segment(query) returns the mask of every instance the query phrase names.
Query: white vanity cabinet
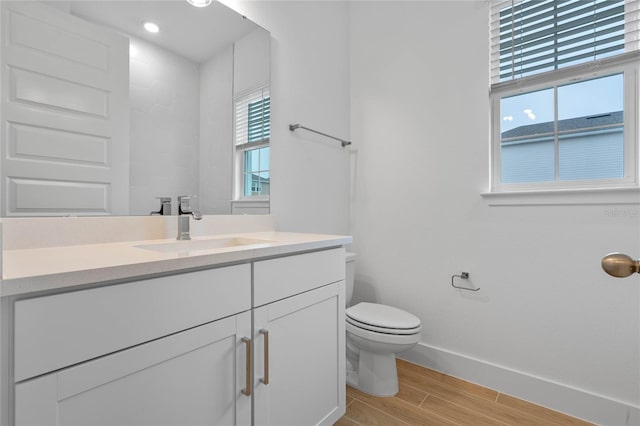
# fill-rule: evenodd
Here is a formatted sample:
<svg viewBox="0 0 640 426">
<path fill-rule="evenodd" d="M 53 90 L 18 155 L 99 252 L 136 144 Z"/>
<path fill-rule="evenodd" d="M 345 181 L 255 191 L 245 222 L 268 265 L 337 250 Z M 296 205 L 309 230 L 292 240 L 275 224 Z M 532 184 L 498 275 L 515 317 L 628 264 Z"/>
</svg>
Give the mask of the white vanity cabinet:
<svg viewBox="0 0 640 426">
<path fill-rule="evenodd" d="M 345 413 L 344 248 L 332 248 L 204 270 L 32 298 L 17 298 L 12 306 L 12 374 L 2 376 L 11 378 L 13 415 L 3 419 L 14 425 L 155 425 L 332 425 Z"/>
</svg>

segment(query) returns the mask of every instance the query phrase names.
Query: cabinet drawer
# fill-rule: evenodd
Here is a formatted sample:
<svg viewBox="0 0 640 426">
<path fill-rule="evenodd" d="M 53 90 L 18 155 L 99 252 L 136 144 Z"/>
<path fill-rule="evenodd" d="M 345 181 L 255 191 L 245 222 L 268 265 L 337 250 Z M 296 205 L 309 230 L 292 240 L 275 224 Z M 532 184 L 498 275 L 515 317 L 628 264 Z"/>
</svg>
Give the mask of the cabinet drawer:
<svg viewBox="0 0 640 426">
<path fill-rule="evenodd" d="M 344 248 L 333 249 L 256 262 L 254 266 L 254 306 L 259 306 L 335 282 L 345 279 L 345 252 Z"/>
<path fill-rule="evenodd" d="M 251 277 L 250 264 L 241 265 L 182 274 L 75 292 L 18 301 L 15 305 L 15 381 L 19 381 L 154 339 L 250 309 L 251 287 Z"/>
</svg>

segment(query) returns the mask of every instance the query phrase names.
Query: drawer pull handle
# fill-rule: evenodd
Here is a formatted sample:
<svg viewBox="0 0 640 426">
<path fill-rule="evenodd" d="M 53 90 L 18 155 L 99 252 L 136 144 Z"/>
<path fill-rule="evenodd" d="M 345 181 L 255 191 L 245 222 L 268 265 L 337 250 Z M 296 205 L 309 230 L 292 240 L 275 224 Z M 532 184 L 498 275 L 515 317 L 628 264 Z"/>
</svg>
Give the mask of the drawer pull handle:
<svg viewBox="0 0 640 426">
<path fill-rule="evenodd" d="M 252 384 L 251 369 L 252 359 L 252 341 L 249 337 L 244 337 L 240 340 L 246 344 L 246 383 L 245 388 L 240 392 L 247 396 L 251 396 Z"/>
<path fill-rule="evenodd" d="M 263 384 L 268 385 L 269 383 L 269 331 L 265 329 L 260 329 L 258 332 L 264 336 L 264 377 L 260 380 Z"/>
</svg>

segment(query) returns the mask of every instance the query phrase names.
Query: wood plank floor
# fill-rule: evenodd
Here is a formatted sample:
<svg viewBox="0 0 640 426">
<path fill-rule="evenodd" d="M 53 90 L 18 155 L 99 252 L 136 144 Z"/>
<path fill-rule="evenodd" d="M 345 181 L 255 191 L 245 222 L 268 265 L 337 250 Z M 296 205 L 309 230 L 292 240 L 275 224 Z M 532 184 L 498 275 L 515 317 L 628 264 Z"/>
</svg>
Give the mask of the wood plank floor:
<svg viewBox="0 0 640 426">
<path fill-rule="evenodd" d="M 347 412 L 334 426 L 350 426 L 433 425 L 533 425 L 537 426 L 590 425 L 592 424 L 518 399 L 402 360 L 397 360 L 400 392 L 395 397 L 387 398 L 374 397 L 347 386 Z"/>
</svg>

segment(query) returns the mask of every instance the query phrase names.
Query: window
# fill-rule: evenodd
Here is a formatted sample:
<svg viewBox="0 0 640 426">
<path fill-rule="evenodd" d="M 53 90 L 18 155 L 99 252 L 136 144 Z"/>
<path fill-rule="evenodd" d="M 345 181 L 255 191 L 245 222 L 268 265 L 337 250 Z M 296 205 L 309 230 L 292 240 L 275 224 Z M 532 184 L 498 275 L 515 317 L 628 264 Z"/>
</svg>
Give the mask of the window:
<svg viewBox="0 0 640 426">
<path fill-rule="evenodd" d="M 270 97 L 268 88 L 261 88 L 246 95 L 237 97 L 235 101 L 235 135 L 234 139 L 236 158 L 236 199 L 245 199 L 268 198 L 270 191 L 270 150 L 269 146 L 270 130 Z"/>
<path fill-rule="evenodd" d="M 492 107 L 492 192 L 586 188 L 638 187 L 637 125 L 638 78 L 640 58 L 640 3 L 635 0 L 598 0 L 582 1 L 516 0 L 510 1 L 495 1 L 492 6 L 492 73 L 491 99 Z"/>
</svg>

